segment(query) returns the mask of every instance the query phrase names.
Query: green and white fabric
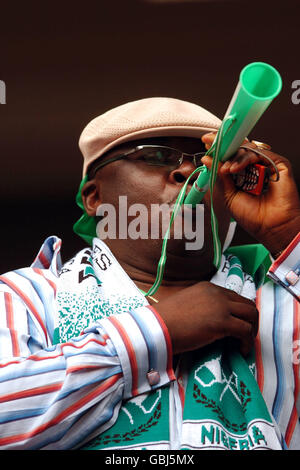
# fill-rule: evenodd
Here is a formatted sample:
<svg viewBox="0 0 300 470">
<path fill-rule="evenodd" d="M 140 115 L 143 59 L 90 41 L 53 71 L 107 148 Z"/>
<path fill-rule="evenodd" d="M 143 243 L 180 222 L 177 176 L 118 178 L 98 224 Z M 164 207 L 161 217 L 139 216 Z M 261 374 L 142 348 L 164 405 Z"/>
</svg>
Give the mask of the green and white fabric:
<svg viewBox="0 0 300 470">
<path fill-rule="evenodd" d="M 115 424 L 83 447 L 87 449 L 230 449 L 234 450 L 257 449 L 281 449 L 281 435 L 268 410 L 255 379 L 255 360 L 253 354 L 245 360 L 238 352 L 237 345 L 230 341 L 224 340 L 176 358 L 176 380 L 162 387 L 134 397 L 122 403 Z M 116 315 L 129 309 L 138 310 L 140 315 L 147 308 L 145 299 L 123 270 L 104 243 L 94 238 L 93 248 L 86 251 L 88 261 L 85 282 L 79 286 L 79 271 L 82 267 L 75 258 L 65 265 L 61 274 L 57 299 L 59 307 L 59 319 L 57 327 L 60 342 L 65 342 L 86 328 L 111 315 Z M 227 256 L 222 255 L 221 267 L 210 282 L 232 289 L 246 297 L 254 300 L 256 296 L 256 288 L 252 277 L 243 271 L 239 258 L 231 253 Z M 108 269 L 104 270 L 98 267 L 101 262 L 107 264 Z M 108 267 L 107 259 L 114 260 Z"/>
</svg>

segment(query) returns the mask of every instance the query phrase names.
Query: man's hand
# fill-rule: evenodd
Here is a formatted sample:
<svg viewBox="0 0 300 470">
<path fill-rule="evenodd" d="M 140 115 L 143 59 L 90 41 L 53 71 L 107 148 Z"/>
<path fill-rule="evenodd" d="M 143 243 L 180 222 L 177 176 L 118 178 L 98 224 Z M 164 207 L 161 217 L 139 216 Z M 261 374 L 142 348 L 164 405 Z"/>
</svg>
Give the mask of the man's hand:
<svg viewBox="0 0 300 470">
<path fill-rule="evenodd" d="M 239 190 L 235 185 L 230 175 L 241 172 L 247 165 L 260 162 L 269 166 L 267 160 L 250 150 L 240 149 L 233 158 L 224 163 L 219 165 L 217 184 L 223 184 L 224 198 L 226 204 L 237 223 L 252 236 L 265 245 L 268 250 L 274 255 L 284 249 L 292 240 L 300 230 L 300 201 L 290 162 L 285 158 L 268 150 L 262 150 L 274 163 L 278 169 L 280 177 L 278 182 L 270 183 L 266 193 L 258 197 Z M 211 133 L 201 137 L 208 150 L 211 146 L 216 135 Z M 211 169 L 212 157 L 203 157 L 202 162 Z M 247 142 L 248 146 L 255 148 L 255 144 Z"/>
<path fill-rule="evenodd" d="M 197 349 L 223 338 L 230 337 L 239 340 L 241 354 L 246 356 L 251 350 L 258 328 L 258 312 L 254 302 L 241 296 L 230 290 L 215 285 L 209 282 L 201 282 L 182 290 L 155 305 L 156 309 L 164 321 L 170 333 L 174 354 Z"/>
</svg>

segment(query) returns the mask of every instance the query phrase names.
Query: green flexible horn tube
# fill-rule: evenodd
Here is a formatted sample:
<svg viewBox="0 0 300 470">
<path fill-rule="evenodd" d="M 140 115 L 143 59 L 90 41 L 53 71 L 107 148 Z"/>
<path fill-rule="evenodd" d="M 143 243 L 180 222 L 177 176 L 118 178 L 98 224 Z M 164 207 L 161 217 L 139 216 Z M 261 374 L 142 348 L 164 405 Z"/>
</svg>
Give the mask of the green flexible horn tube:
<svg viewBox="0 0 300 470">
<path fill-rule="evenodd" d="M 280 75 L 276 69 L 270 65 L 262 62 L 253 62 L 244 67 L 240 74 L 239 81 L 228 108 L 224 117 L 223 123 L 230 118 L 231 125 L 226 129 L 221 126 L 223 134 L 221 137 L 220 146 L 218 150 L 218 160 L 223 162 L 230 158 L 238 149 L 272 101 L 280 92 L 282 87 L 282 80 Z M 197 180 L 193 185 L 184 202 L 193 206 L 201 202 L 207 190 L 211 171 L 207 170 L 201 172 Z M 214 156 L 214 150 L 211 155 Z"/>
</svg>

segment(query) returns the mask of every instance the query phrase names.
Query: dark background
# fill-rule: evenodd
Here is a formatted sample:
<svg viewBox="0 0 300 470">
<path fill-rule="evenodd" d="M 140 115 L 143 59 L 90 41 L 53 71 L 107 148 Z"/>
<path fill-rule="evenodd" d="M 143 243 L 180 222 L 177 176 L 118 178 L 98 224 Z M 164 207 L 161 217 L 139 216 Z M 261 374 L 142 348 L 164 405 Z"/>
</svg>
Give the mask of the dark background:
<svg viewBox="0 0 300 470">
<path fill-rule="evenodd" d="M 300 44 L 300 1 L 269 2 L 265 1 L 154 1 L 98 1 L 73 2 L 6 2 L 1 5 L 0 79 L 5 81 L 7 89 L 7 104 L 0 106 L 1 204 L 1 235 L 0 272 L 30 265 L 45 237 L 55 234 L 63 239 L 63 259 L 67 259 L 85 245 L 72 231 L 72 225 L 81 214 L 74 201 L 81 176 L 82 159 L 78 147 L 78 138 L 84 126 L 94 117 L 117 105 L 133 100 L 151 96 L 169 96 L 195 102 L 222 118 L 226 110 L 236 85 L 240 71 L 250 61 L 264 61 L 270 63 L 280 71 L 283 79 L 283 90 L 256 126 L 252 137 L 272 144 L 273 149 L 292 160 L 296 181 L 300 184 L 300 164 L 298 147 L 300 107 L 292 103 L 292 82 L 300 78 L 299 56 Z M 235 242 L 252 241 L 240 230 Z"/>
</svg>

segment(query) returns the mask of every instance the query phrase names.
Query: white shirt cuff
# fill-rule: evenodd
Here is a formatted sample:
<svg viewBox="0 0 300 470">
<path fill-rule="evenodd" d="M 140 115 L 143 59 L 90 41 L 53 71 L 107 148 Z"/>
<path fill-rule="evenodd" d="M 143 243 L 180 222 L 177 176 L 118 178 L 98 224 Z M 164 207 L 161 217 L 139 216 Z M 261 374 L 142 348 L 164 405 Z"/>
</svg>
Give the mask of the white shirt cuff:
<svg viewBox="0 0 300 470">
<path fill-rule="evenodd" d="M 268 276 L 276 283 L 282 286 L 292 294 L 300 302 L 300 231 L 297 235 L 288 246 L 282 253 L 273 263 L 270 268 L 268 272 Z"/>
</svg>

